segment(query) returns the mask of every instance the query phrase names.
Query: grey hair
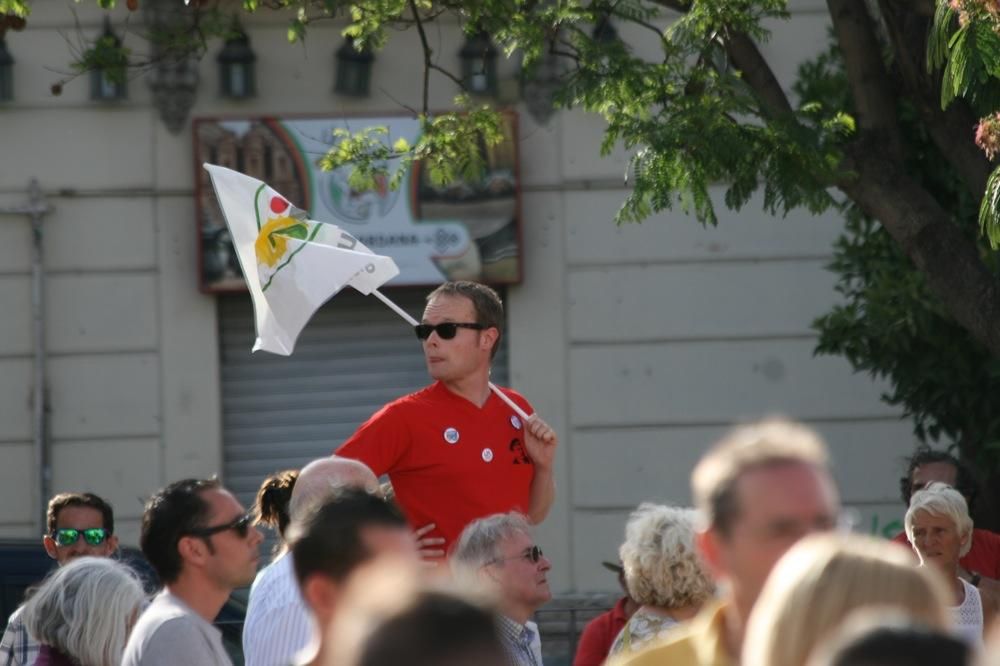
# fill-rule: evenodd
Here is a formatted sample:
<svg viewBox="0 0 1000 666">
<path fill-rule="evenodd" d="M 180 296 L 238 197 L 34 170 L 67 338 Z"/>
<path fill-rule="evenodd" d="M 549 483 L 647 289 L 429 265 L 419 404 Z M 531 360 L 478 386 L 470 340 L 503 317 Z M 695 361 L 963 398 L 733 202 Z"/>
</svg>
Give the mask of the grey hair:
<svg viewBox="0 0 1000 666">
<path fill-rule="evenodd" d="M 963 540 L 960 549 L 959 556 L 963 557 L 971 550 L 972 541 L 973 521 L 969 515 L 967 502 L 961 493 L 948 484 L 937 482 L 932 482 L 911 496 L 910 504 L 904 518 L 904 526 L 907 537 L 911 544 L 914 543 L 913 526 L 914 517 L 917 511 L 924 511 L 932 515 L 951 519 L 959 536 Z"/>
<path fill-rule="evenodd" d="M 81 557 L 57 569 L 49 575 L 25 605 L 22 616 L 27 632 L 41 643 L 53 647 L 76 660 L 83 666 L 119 666 L 132 625 L 140 610 L 144 599 L 143 588 L 136 574 L 126 565 L 111 559 L 99 557 Z"/>
<path fill-rule="evenodd" d="M 478 568 L 495 561 L 499 554 L 498 546 L 501 541 L 519 533 L 532 535 L 531 525 L 523 514 L 513 511 L 508 513 L 496 514 L 473 521 L 462 532 L 455 546 L 451 560 L 460 567 Z"/>
<path fill-rule="evenodd" d="M 381 494 L 377 476 L 361 461 L 334 455 L 313 461 L 302 468 L 293 489 L 288 508 L 290 521 L 298 522 L 340 489 L 358 487 L 376 495 Z"/>
</svg>

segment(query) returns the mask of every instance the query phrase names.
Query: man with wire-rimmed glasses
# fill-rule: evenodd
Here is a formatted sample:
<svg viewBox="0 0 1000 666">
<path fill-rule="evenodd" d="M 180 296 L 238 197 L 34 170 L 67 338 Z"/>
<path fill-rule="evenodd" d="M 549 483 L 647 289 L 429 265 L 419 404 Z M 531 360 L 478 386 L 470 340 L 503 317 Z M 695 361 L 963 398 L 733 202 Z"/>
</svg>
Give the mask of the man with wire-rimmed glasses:
<svg viewBox="0 0 1000 666">
<path fill-rule="evenodd" d="M 532 529 L 525 516 L 515 511 L 491 516 L 470 523 L 459 538 L 452 555 L 452 564 L 457 576 L 470 576 L 493 591 L 497 596 L 501 613 L 498 619 L 498 629 L 510 666 L 542 666 L 541 645 L 537 625 L 530 620 L 535 611 L 550 600 L 552 596 L 547 577 L 551 564 L 533 538 Z"/>
<path fill-rule="evenodd" d="M 143 517 L 140 542 L 143 553 L 165 586 L 140 617 L 129 639 L 122 661 L 122 666 L 165 666 L 169 664 L 232 664 L 223 646 L 221 632 L 211 624 L 234 589 L 250 584 L 256 572 L 262 535 L 251 524 L 252 518 L 238 500 L 215 479 L 186 479 L 172 484 L 158 492 L 147 502 Z"/>
</svg>

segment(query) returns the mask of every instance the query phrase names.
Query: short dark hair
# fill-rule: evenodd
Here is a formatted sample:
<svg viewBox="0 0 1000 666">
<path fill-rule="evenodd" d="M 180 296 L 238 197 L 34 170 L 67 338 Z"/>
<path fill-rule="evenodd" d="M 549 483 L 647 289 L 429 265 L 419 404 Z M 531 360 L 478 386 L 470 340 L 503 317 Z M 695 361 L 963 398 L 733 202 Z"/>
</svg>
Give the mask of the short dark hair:
<svg viewBox="0 0 1000 666">
<path fill-rule="evenodd" d="M 434 666 L 478 663 L 487 656 L 502 658 L 505 653 L 499 636 L 495 618 L 489 610 L 456 596 L 436 591 L 424 591 L 410 605 L 388 618 L 372 632 L 364 642 L 358 660 L 358 666 L 395 666 L 402 663 L 411 666 Z"/>
<path fill-rule="evenodd" d="M 153 495 L 146 504 L 142 521 L 140 541 L 141 550 L 162 582 L 167 583 L 175 581 L 182 571 L 183 562 L 178 551 L 178 544 L 181 538 L 206 525 L 210 512 L 210 505 L 202 495 L 203 491 L 221 489 L 221 483 L 215 478 L 203 479 L 185 479 L 170 484 Z"/>
<path fill-rule="evenodd" d="M 496 357 L 503 335 L 504 311 L 502 302 L 497 292 L 489 286 L 480 283 L 469 281 L 451 281 L 444 283 L 431 292 L 427 297 L 427 303 L 437 296 L 460 297 L 468 298 L 472 303 L 476 316 L 476 322 L 488 328 L 496 328 L 499 333 L 491 351 L 491 359 Z"/>
<path fill-rule="evenodd" d="M 907 461 L 907 467 L 905 475 L 900 478 L 900 486 L 901 496 L 905 505 L 909 506 L 910 499 L 913 493 L 912 477 L 915 470 L 921 466 L 934 463 L 943 463 L 950 464 L 955 467 L 956 471 L 955 489 L 959 491 L 965 499 L 971 515 L 978 492 L 978 483 L 974 474 L 968 465 L 955 456 L 945 450 L 933 449 L 925 445 L 920 445 Z"/>
<path fill-rule="evenodd" d="M 405 529 L 407 525 L 405 518 L 394 504 L 358 488 L 344 488 L 337 491 L 299 521 L 293 521 L 289 531 L 289 541 L 297 579 L 301 585 L 312 574 L 321 573 L 339 582 L 344 581 L 353 569 L 371 556 L 362 538 L 362 531 L 368 527 L 379 526 Z"/>
<path fill-rule="evenodd" d="M 972 655 L 967 643 L 957 637 L 914 624 L 907 626 L 875 626 L 843 641 L 843 643 L 831 649 L 831 654 L 825 666 L 964 666 L 972 663 Z"/>
<path fill-rule="evenodd" d="M 101 512 L 103 527 L 109 534 L 114 534 L 114 516 L 112 507 L 102 498 L 92 493 L 86 493 L 60 493 L 51 498 L 48 504 L 46 517 L 48 530 L 50 534 L 56 530 L 59 514 L 65 507 L 89 507 Z"/>
</svg>

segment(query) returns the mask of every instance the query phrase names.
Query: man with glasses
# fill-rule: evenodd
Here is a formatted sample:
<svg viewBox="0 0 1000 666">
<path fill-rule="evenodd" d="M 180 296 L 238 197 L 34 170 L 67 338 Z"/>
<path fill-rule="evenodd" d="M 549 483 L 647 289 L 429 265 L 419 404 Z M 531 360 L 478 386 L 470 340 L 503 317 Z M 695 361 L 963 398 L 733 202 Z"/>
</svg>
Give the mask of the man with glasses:
<svg viewBox="0 0 1000 666">
<path fill-rule="evenodd" d="M 498 620 L 500 634 L 510 666 L 542 666 L 541 646 L 537 625 L 530 620 L 535 611 L 550 600 L 552 596 L 547 579 L 551 564 L 533 540 L 531 527 L 525 516 L 515 512 L 508 512 L 473 521 L 463 531 L 452 553 L 452 563 L 457 576 L 468 576 L 494 590 L 498 596 L 501 614 Z"/>
<path fill-rule="evenodd" d="M 232 665 L 223 646 L 221 632 L 211 624 L 234 589 L 250 584 L 256 572 L 262 535 L 251 523 L 251 518 L 239 501 L 215 479 L 187 479 L 171 484 L 154 495 L 146 504 L 141 529 L 140 543 L 142 551 L 164 586 L 136 623 L 125 649 L 121 666 L 155 666 L 179 664 Z"/>
<path fill-rule="evenodd" d="M 723 591 L 719 603 L 711 604 L 660 643 L 608 663 L 617 666 L 732 666 L 739 663 L 747 620 L 770 571 L 785 552 L 806 534 L 835 529 L 839 510 L 839 496 L 830 472 L 826 447 L 813 431 L 797 423 L 773 420 L 737 428 L 705 454 L 692 472 L 692 489 L 695 503 L 704 522 L 694 542 L 704 563 Z"/>
<path fill-rule="evenodd" d="M 427 369 L 435 384 L 385 405 L 360 428 L 336 453 L 365 462 L 377 475 L 389 474 L 397 500 L 413 528 L 434 525 L 427 538 L 437 540 L 445 553 L 468 523 L 483 516 L 515 510 L 525 513 L 534 525 L 545 519 L 554 498 L 553 464 L 557 442 L 556 433 L 532 411 L 530 404 L 512 389 L 502 391 L 532 417 L 524 421 L 489 388 L 490 367 L 502 337 L 503 307 L 495 290 L 475 282 L 448 282 L 435 289 L 428 297 L 421 324 L 416 327 L 417 337 L 421 340 Z"/>
<path fill-rule="evenodd" d="M 118 540 L 114 533 L 114 520 L 113 509 L 105 500 L 91 493 L 62 493 L 55 496 L 49 501 L 47 509 L 47 532 L 43 537 L 43 545 L 47 554 L 61 566 L 81 556 L 111 557 L 118 549 Z M 4 666 L 29 666 L 34 663 L 39 651 L 39 644 L 29 635 L 20 618 L 23 605 L 10 616 L 7 627 L 0 642 L 0 663 Z"/>
</svg>

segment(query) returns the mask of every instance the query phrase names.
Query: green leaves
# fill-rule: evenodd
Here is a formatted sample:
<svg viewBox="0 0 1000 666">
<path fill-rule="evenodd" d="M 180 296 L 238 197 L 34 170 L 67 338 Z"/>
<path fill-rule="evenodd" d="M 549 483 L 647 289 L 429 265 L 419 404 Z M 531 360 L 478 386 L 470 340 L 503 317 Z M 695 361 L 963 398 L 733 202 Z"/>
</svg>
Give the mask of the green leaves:
<svg viewBox="0 0 1000 666">
<path fill-rule="evenodd" d="M 0 0 L 0 15 L 11 15 L 26 19 L 30 13 L 30 5 L 28 0 Z"/>
<path fill-rule="evenodd" d="M 944 109 L 956 98 L 965 98 L 982 115 L 995 109 L 1000 101 L 1000 36 L 996 22 L 987 15 L 975 15 L 956 27 L 955 14 L 952 10 L 939 7 L 928 42 L 927 59 L 929 66 L 936 67 L 943 63 L 941 94 L 941 104 Z M 947 1 L 939 4 L 947 6 Z"/>
<path fill-rule="evenodd" d="M 828 268 L 837 275 L 836 289 L 841 302 L 812 324 L 820 336 L 814 353 L 843 356 L 855 370 L 889 381 L 883 400 L 900 408 L 913 421 L 915 433 L 920 440 L 944 440 L 961 443 L 966 455 L 983 454 L 982 442 L 1000 441 L 1000 413 L 996 409 L 996 397 L 1000 388 L 997 360 L 946 312 L 943 302 L 932 293 L 922 272 L 916 268 L 883 227 L 852 205 L 844 205 L 845 231 L 835 244 L 833 259 Z M 932 142 L 915 108 L 905 103 L 899 107 L 900 124 L 908 150 L 908 173 L 952 214 L 954 223 L 972 238 L 976 238 L 977 202 Z M 804 81 L 802 89 L 832 100 L 847 90 L 821 86 L 818 81 Z M 1000 255 L 989 251 L 981 239 L 982 258 L 996 276 Z M 996 193 L 1000 175 L 994 172 L 988 192 Z M 980 456 L 995 465 L 996 451 Z M 836 73 L 836 60 L 829 60 L 825 69 Z"/>
<path fill-rule="evenodd" d="M 981 232 L 988 241 L 993 250 L 1000 249 L 1000 167 L 997 167 L 989 176 L 985 192 L 981 202 L 978 218 Z"/>
<path fill-rule="evenodd" d="M 127 74 L 130 49 L 124 46 L 112 35 L 104 35 L 97 39 L 93 46 L 82 54 L 80 61 L 74 65 L 81 72 L 96 70 L 101 70 L 109 80 L 118 83 L 124 82 Z"/>
<path fill-rule="evenodd" d="M 389 144 L 388 128 L 384 126 L 370 127 L 354 133 L 341 129 L 334 130 L 335 145 L 320 161 L 320 166 L 327 171 L 350 166 L 349 183 L 352 188 L 361 191 L 373 189 L 386 182 L 393 189 L 397 188 L 414 162 L 421 161 L 432 183 L 437 186 L 447 185 L 459 179 L 478 180 L 482 175 L 485 164 L 484 151 L 503 141 L 502 120 L 500 113 L 486 106 L 472 107 L 467 98 L 459 97 L 454 102 L 465 110 L 421 118 L 421 133 L 414 144 L 401 137 Z"/>
</svg>

